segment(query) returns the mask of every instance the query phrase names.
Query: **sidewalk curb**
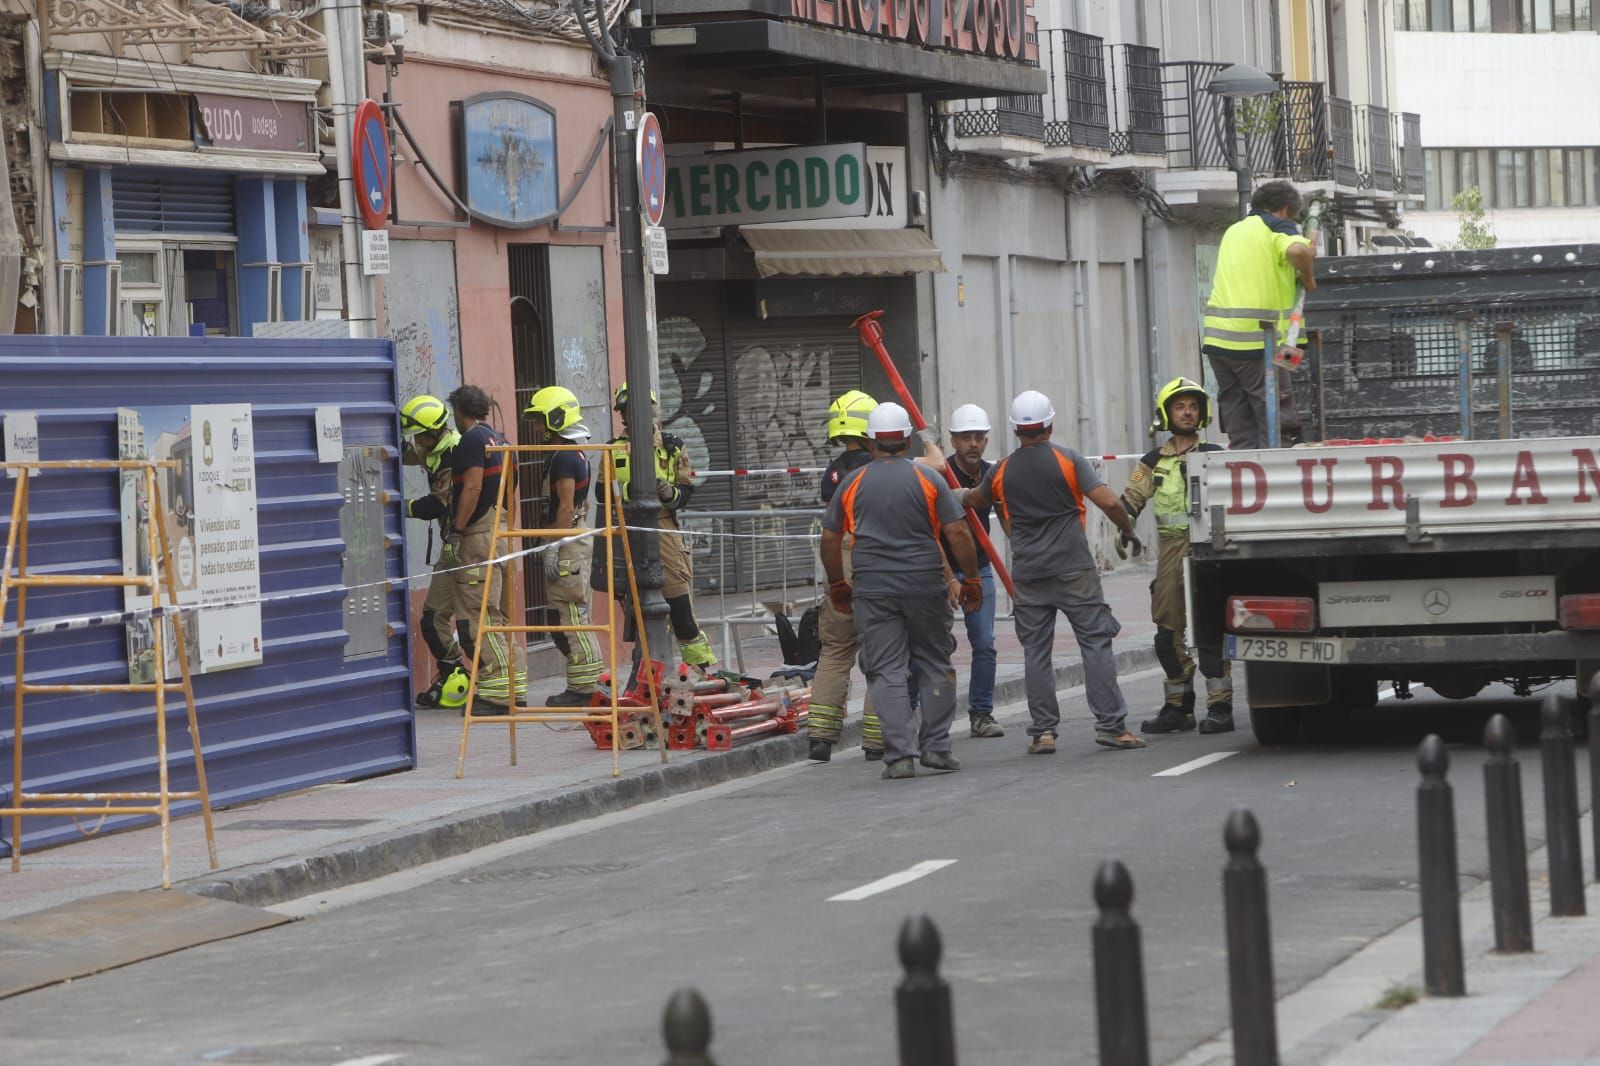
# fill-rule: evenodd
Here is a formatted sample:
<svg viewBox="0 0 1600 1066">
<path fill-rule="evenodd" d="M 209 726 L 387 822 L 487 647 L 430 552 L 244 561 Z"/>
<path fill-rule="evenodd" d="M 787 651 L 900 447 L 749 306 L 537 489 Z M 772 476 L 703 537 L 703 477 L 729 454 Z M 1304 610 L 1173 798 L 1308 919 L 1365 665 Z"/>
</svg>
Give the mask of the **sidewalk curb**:
<svg viewBox="0 0 1600 1066">
<path fill-rule="evenodd" d="M 809 746 L 804 733 L 762 740 L 730 751 L 655 767 L 539 799 L 472 808 L 390 834 L 343 842 L 305 857 L 289 857 L 181 882 L 178 887 L 192 894 L 262 907 L 371 880 L 498 843 L 720 784 L 804 760 Z M 1119 677 L 1157 665 L 1152 647 L 1125 650 L 1114 656 Z M 1018 702 L 1025 697 L 1021 676 L 996 683 L 995 704 Z M 1072 662 L 1056 668 L 1057 689 L 1075 688 L 1083 683 L 1082 662 Z M 847 720 L 839 745 L 860 744 L 860 715 Z M 964 694 L 958 702 L 958 714 L 967 711 Z"/>
</svg>

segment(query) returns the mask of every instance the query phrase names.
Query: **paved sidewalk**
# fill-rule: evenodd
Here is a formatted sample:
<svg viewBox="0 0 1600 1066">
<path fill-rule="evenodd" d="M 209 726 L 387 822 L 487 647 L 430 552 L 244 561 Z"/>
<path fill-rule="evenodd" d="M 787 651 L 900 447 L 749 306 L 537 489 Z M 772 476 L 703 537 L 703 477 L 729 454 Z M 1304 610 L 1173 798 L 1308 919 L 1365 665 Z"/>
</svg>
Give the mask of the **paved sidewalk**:
<svg viewBox="0 0 1600 1066">
<path fill-rule="evenodd" d="M 218 811 L 214 815 L 220 871 L 207 870 L 203 829 L 198 816 L 186 817 L 172 825 L 173 880 L 186 890 L 260 906 L 357 882 L 507 839 L 769 769 L 804 757 L 804 735 L 760 740 L 727 753 L 672 753 L 664 768 L 656 751 L 623 752 L 623 777 L 611 779 L 609 752 L 597 752 L 580 726 L 523 726 L 518 729 L 520 766 L 509 766 L 507 735 L 499 728 L 474 727 L 464 780 L 454 778 L 461 719 L 450 712 L 417 712 L 418 767 L 408 772 L 320 787 Z M 160 831 L 152 826 L 24 855 L 21 874 L 0 866 L 0 920 L 112 891 L 155 888 L 160 882 Z M 1116 643 L 1120 671 L 1127 673 L 1154 666 L 1147 598 L 1153 567 L 1135 567 L 1104 576 L 1107 596 L 1124 627 Z M 1009 621 L 998 622 L 997 706 L 1022 699 L 1022 658 Z M 1081 684 L 1081 669 L 1070 628 L 1062 618 L 1056 645 L 1057 681 L 1063 688 Z M 746 662 L 758 676 L 780 663 L 776 641 L 746 641 Z M 961 708 L 965 709 L 965 668 L 971 657 L 958 619 Z M 845 738 L 859 737 L 859 714 L 852 714 Z M 852 690 L 857 708 L 865 686 L 858 673 Z M 1130 708 L 1130 720 L 1154 708 Z"/>
</svg>

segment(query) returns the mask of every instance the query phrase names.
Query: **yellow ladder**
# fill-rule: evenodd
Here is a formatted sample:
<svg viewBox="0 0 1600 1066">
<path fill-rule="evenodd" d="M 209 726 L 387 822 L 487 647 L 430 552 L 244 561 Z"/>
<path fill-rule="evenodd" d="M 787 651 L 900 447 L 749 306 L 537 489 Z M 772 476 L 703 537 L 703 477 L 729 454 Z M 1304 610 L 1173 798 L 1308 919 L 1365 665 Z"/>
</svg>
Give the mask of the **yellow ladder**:
<svg viewBox="0 0 1600 1066">
<path fill-rule="evenodd" d="M 622 515 L 620 497 L 613 492 L 614 454 L 627 450 L 627 443 L 602 445 L 509 445 L 489 447 L 488 452 L 502 454 L 502 465 L 515 467 L 516 456 L 571 452 L 602 452 L 600 466 L 600 496 L 605 523 L 598 530 L 502 528 L 513 478 L 502 474 L 496 499 L 488 566 L 497 566 L 502 542 L 519 543 L 526 540 L 553 542 L 585 534 L 604 539 L 605 549 L 607 621 L 603 624 L 571 625 L 488 625 L 488 617 L 494 582 L 489 574 L 485 575 L 464 711 L 456 778 L 464 777 L 470 730 L 475 725 L 507 723 L 511 765 L 517 765 L 517 724 L 522 723 L 577 722 L 608 722 L 612 730 L 613 777 L 620 776 L 621 714 L 643 712 L 652 717 L 660 744 L 661 763 L 668 761 L 655 674 L 649 667 L 650 652 L 643 622 L 631 552 Z M 608 706 L 586 709 L 545 706 L 518 706 L 515 683 L 508 684 L 509 704 L 502 714 L 473 716 L 482 647 L 488 634 L 545 634 L 582 632 L 607 635 L 607 658 L 611 679 Z M 618 614 L 614 566 L 616 543 L 621 540 L 640 651 L 650 695 L 649 708 L 622 708 L 619 703 L 622 672 L 618 646 Z M 511 643 L 507 669 L 515 679 L 516 645 Z M 508 589 L 511 570 L 507 564 L 506 580 Z M 553 543 L 543 550 L 559 550 Z"/>
<path fill-rule="evenodd" d="M 11 870 L 19 872 L 22 849 L 21 818 L 28 816 L 72 816 L 155 815 L 160 819 L 162 846 L 162 888 L 171 888 L 170 806 L 173 800 L 200 800 L 211 869 L 218 868 L 211 809 L 181 615 L 175 599 L 176 579 L 161 504 L 157 470 L 177 470 L 176 461 L 130 460 L 71 460 L 0 463 L 0 470 L 18 470 L 0 587 L 0 624 L 13 589 L 16 600 L 14 714 L 11 805 L 0 809 L 0 817 L 11 818 Z M 27 695 L 116 693 L 121 692 L 154 693 L 159 784 L 158 791 L 23 793 L 24 700 Z M 146 530 L 150 560 L 162 560 L 148 575 L 29 575 L 28 570 L 29 487 L 34 470 L 106 470 L 142 472 L 150 517 Z M 137 587 L 150 590 L 156 680 L 152 683 L 87 684 L 33 684 L 25 681 L 26 605 L 28 588 L 110 587 Z M 164 627 L 154 613 L 164 600 L 171 613 L 197 779 L 197 791 L 173 791 L 169 786 L 167 739 Z"/>
</svg>

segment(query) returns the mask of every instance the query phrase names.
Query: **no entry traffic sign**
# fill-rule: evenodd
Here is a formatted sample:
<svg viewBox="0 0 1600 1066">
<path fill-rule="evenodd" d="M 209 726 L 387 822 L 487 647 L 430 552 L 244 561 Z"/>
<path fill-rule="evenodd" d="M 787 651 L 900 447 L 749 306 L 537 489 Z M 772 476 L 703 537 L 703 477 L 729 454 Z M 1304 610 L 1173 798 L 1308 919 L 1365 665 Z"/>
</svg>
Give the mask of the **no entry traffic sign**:
<svg viewBox="0 0 1600 1066">
<path fill-rule="evenodd" d="M 641 119 L 636 135 L 636 159 L 641 205 L 645 221 L 651 226 L 659 226 L 664 212 L 666 172 L 665 145 L 658 120 L 652 113 L 646 112 Z"/>
<path fill-rule="evenodd" d="M 352 151 L 352 161 L 361 217 L 368 229 L 383 229 L 387 225 L 392 179 L 391 152 L 382 110 L 374 100 L 363 100 L 355 112 Z"/>
</svg>

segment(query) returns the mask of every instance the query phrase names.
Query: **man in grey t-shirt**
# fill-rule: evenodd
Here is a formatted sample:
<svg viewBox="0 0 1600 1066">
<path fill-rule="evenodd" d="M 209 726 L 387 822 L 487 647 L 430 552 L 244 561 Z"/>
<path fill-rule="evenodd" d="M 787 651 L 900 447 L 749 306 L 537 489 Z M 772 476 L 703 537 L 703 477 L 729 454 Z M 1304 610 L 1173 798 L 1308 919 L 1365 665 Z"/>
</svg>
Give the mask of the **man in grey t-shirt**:
<svg viewBox="0 0 1600 1066">
<path fill-rule="evenodd" d="M 914 759 L 931 769 L 958 771 L 960 764 L 950 750 L 949 727 L 955 711 L 956 674 L 951 661 L 953 613 L 946 589 L 940 535 L 945 538 L 963 575 L 959 600 L 970 611 L 982 603 L 982 587 L 974 545 L 961 509 L 947 485 L 908 456 L 914 434 L 906 410 L 896 403 L 877 406 L 867 418 L 873 461 L 844 479 L 830 502 L 823 521 L 821 557 L 829 582 L 830 601 L 837 611 L 854 614 L 861 667 L 866 676 L 869 694 L 881 719 L 884 738 L 884 779 L 914 777 Z M 910 668 L 917 669 L 924 702 L 920 735 L 914 733 L 906 680 Z M 851 581 L 844 580 L 842 543 L 847 534 L 853 538 Z"/>
<path fill-rule="evenodd" d="M 1126 729 L 1126 707 L 1117 680 L 1111 641 L 1121 629 L 1106 602 L 1085 533 L 1085 499 L 1094 502 L 1136 546 L 1133 524 L 1114 492 L 1103 483 L 1088 462 L 1074 450 L 1051 441 L 1054 411 L 1047 397 L 1030 389 L 1014 399 L 1010 417 L 1021 446 L 994 467 L 981 485 L 963 494 L 962 504 L 975 509 L 994 504 L 1011 541 L 1015 628 L 1025 657 L 1025 686 L 1031 718 L 1029 754 L 1054 754 L 1060 717 L 1052 658 L 1057 611 L 1067 614 L 1083 657 L 1087 697 L 1096 721 L 1095 741 L 1102 746 L 1121 750 L 1146 747 L 1144 741 Z"/>
</svg>

